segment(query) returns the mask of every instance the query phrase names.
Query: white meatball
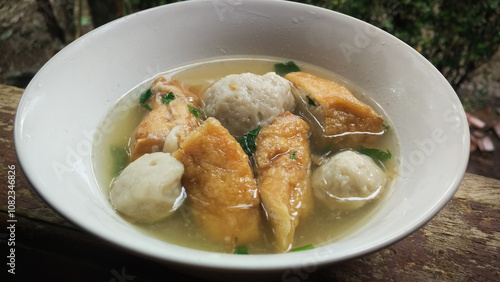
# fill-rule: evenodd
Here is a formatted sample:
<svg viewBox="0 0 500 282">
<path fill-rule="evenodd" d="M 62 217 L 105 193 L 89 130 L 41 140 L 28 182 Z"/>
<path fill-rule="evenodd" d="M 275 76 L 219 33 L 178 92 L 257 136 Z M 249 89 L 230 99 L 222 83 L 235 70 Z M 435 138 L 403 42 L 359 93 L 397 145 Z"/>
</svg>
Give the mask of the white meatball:
<svg viewBox="0 0 500 282">
<path fill-rule="evenodd" d="M 277 117 L 283 114 L 287 111 L 291 111 L 295 106 L 295 101 L 291 91 L 290 82 L 273 72 L 270 72 L 264 75 L 258 75 L 250 73 L 236 74 L 232 74 L 225 77 L 214 83 L 204 94 L 202 98 L 206 115 L 218 119 L 225 128 L 235 137 L 240 137 L 245 133 L 258 127 L 269 124 Z"/>
<path fill-rule="evenodd" d="M 312 185 L 315 196 L 330 208 L 334 210 L 351 210 L 359 208 L 377 196 L 386 183 L 386 176 L 383 170 L 368 156 L 352 151 L 343 151 L 333 156 L 325 163 L 315 170 L 312 176 Z"/>
<path fill-rule="evenodd" d="M 141 222 L 151 222 L 159 220 L 167 216 L 178 207 L 184 198 L 185 194 L 181 185 L 181 180 L 184 170 L 183 165 L 168 153 L 156 152 L 157 153 L 146 154 L 135 160 L 127 166 L 113 183 L 110 192 L 110 197 L 112 204 L 116 210 L 134 221 Z"/>
</svg>

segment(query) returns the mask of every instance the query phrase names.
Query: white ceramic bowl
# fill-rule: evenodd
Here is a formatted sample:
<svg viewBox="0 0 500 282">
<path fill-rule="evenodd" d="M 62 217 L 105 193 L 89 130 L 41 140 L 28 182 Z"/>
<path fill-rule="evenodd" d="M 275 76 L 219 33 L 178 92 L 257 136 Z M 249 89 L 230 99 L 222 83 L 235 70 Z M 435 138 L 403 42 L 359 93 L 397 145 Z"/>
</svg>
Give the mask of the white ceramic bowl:
<svg viewBox="0 0 500 282">
<path fill-rule="evenodd" d="M 37 191 L 54 209 L 72 222 L 103 239 L 136 253 L 188 270 L 195 268 L 198 275 L 212 274 L 220 277 L 237 273 L 281 274 L 285 279 L 291 269 L 315 270 L 320 265 L 329 264 L 363 255 L 387 246 L 411 234 L 432 218 L 454 194 L 463 176 L 468 159 L 469 133 L 463 109 L 456 94 L 440 73 L 415 50 L 383 31 L 359 20 L 321 8 L 286 1 L 232 0 L 182 2 L 140 12 L 112 22 L 89 33 L 62 50 L 47 63 L 32 80 L 21 99 L 15 121 L 15 144 L 22 168 Z M 148 237 L 125 222 L 109 205 L 97 183 L 91 167 L 91 142 L 101 119 L 122 95 L 149 77 L 177 66 L 203 59 L 231 55 L 254 55 L 277 56 L 310 63 L 332 71 L 358 85 L 383 107 L 394 124 L 401 143 L 401 173 L 397 179 L 394 192 L 374 218 L 354 234 L 337 243 L 307 251 L 283 254 L 242 256 L 205 252 L 173 245 Z"/>
</svg>

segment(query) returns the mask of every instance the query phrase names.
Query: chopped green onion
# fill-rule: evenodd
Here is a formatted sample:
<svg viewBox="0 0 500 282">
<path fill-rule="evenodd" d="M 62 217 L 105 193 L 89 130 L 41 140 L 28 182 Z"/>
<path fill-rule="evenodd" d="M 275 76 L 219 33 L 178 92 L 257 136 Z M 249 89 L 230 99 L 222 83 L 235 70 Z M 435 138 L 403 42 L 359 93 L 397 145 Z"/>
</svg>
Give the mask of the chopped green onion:
<svg viewBox="0 0 500 282">
<path fill-rule="evenodd" d="M 335 144 L 331 144 L 327 145 L 322 148 L 322 152 L 327 152 L 332 150 L 335 146 Z"/>
<path fill-rule="evenodd" d="M 260 126 L 256 127 L 258 128 L 252 130 L 247 133 L 254 136 L 257 136 L 260 131 Z"/>
<path fill-rule="evenodd" d="M 243 137 L 239 140 L 238 141 L 242 147 L 245 153 L 249 156 L 251 156 L 254 151 L 255 153 L 256 147 L 256 137 L 258 134 L 260 130 L 260 126 L 255 129 L 254 129 L 243 135 Z"/>
<path fill-rule="evenodd" d="M 203 114 L 203 111 L 200 110 L 188 104 L 188 108 L 190 113 L 194 115 L 194 116 L 198 118 L 199 117 Z"/>
<path fill-rule="evenodd" d="M 362 146 L 361 145 L 360 152 L 360 153 L 364 154 L 376 160 L 383 162 L 388 160 L 391 159 L 392 155 L 390 151 L 388 150 L 385 152 L 381 150 L 372 148 L 366 148 Z"/>
<path fill-rule="evenodd" d="M 141 106 L 142 106 L 148 110 L 148 111 L 152 111 L 152 109 L 149 105 L 145 104 L 151 96 L 152 94 L 152 92 L 150 88 L 146 90 L 140 95 L 140 97 L 139 102 Z"/>
<path fill-rule="evenodd" d="M 314 100 L 311 99 L 309 95 L 306 96 L 306 97 L 308 101 L 308 103 L 309 105 L 316 106 L 316 102 L 315 104 Z"/>
<path fill-rule="evenodd" d="M 390 128 L 388 125 L 384 124 L 382 124 L 382 128 L 386 131 L 388 131 Z"/>
<path fill-rule="evenodd" d="M 290 157 L 290 159 L 296 159 L 296 157 L 297 151 L 293 151 Z"/>
<path fill-rule="evenodd" d="M 244 254 L 248 255 L 249 254 L 248 251 L 247 247 L 243 245 L 239 245 L 241 246 L 236 246 L 233 253 L 236 254 Z M 238 243 L 237 242 L 237 237 L 235 237 L 234 240 L 234 244 Z"/>
<path fill-rule="evenodd" d="M 145 104 L 142 104 L 142 106 L 146 109 L 151 112 L 152 110 L 152 109 L 149 105 Z"/>
<path fill-rule="evenodd" d="M 276 73 L 281 76 L 284 76 L 289 73 L 293 72 L 297 72 L 301 71 L 299 67 L 292 61 L 288 61 L 290 62 L 282 63 L 278 63 L 274 65 L 274 68 Z"/>
<path fill-rule="evenodd" d="M 301 247 L 294 248 L 289 251 L 293 252 L 296 252 L 301 251 L 314 249 L 314 246 L 311 244 L 306 245 Z"/>
<path fill-rule="evenodd" d="M 147 102 L 147 100 L 151 97 L 152 93 L 151 89 L 150 88 L 146 90 L 141 94 L 139 102 L 141 105 Z"/>
<path fill-rule="evenodd" d="M 247 255 L 249 254 L 248 251 L 247 247 L 243 245 L 239 246 L 236 246 L 234 252 L 234 254 Z"/>
<path fill-rule="evenodd" d="M 124 147 L 112 146 L 110 152 L 111 150 L 111 154 L 113 161 L 113 176 L 116 176 L 127 166 L 129 157 L 127 151 L 126 147 Z"/>
<path fill-rule="evenodd" d="M 175 99 L 175 96 L 173 92 L 169 92 L 168 94 L 162 97 L 162 103 L 164 104 L 168 104 Z"/>
</svg>

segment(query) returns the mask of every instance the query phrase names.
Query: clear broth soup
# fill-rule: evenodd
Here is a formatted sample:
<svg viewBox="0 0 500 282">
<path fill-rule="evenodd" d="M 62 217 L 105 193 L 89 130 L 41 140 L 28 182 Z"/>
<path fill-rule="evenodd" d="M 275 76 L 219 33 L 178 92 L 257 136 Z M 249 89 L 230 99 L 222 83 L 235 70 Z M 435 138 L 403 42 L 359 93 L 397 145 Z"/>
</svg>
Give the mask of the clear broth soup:
<svg viewBox="0 0 500 282">
<path fill-rule="evenodd" d="M 343 84 L 360 100 L 373 108 L 376 112 L 384 117 L 385 133 L 371 146 L 383 150 L 389 150 L 393 157 L 382 165 L 388 180 L 379 196 L 361 208 L 353 211 L 332 211 L 319 201 L 315 201 L 314 208 L 308 217 L 297 226 L 292 248 L 308 245 L 318 246 L 335 242 L 352 234 L 372 218 L 391 192 L 393 180 L 397 174 L 399 159 L 399 143 L 390 120 L 381 107 L 354 84 L 329 71 L 306 63 L 295 61 L 302 71 Z M 112 182 L 119 172 L 117 160 L 125 157 L 122 152 L 127 148 L 135 129 L 147 112 L 140 106 L 138 101 L 141 93 L 150 87 L 153 77 L 125 94 L 111 109 L 100 125 L 93 142 L 93 160 L 95 172 L 104 194 L 108 196 Z M 232 57 L 214 59 L 187 65 L 158 74 L 190 85 L 191 92 L 202 94 L 212 84 L 226 75 L 248 72 L 262 74 L 274 71 L 274 64 L 290 61 L 286 59 L 270 57 Z M 170 243 L 191 248 L 215 252 L 232 252 L 226 244 L 215 242 L 205 237 L 204 233 L 195 223 L 185 202 L 179 209 L 163 220 L 150 224 L 141 224 L 130 222 L 134 227 L 155 238 Z M 250 254 L 265 254 L 274 253 L 274 234 L 262 211 L 263 236 L 259 240 L 245 245 Z M 313 162 L 324 154 L 323 148 L 315 148 L 311 139 L 312 171 L 318 165 Z M 325 154 L 333 154 L 337 151 L 333 148 Z M 295 115 L 303 115 L 299 110 Z"/>
</svg>

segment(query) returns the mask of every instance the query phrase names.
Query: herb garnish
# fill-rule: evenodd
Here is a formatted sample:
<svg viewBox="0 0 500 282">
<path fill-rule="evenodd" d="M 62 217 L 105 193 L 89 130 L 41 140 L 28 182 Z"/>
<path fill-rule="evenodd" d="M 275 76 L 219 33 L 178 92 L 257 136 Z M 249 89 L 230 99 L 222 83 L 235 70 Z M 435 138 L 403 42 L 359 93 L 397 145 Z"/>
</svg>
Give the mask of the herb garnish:
<svg viewBox="0 0 500 282">
<path fill-rule="evenodd" d="M 173 92 L 169 92 L 168 94 L 162 97 L 162 103 L 164 104 L 168 104 L 176 98 Z"/>
<path fill-rule="evenodd" d="M 194 115 L 194 116 L 198 118 L 199 117 L 203 114 L 203 111 L 200 110 L 188 104 L 188 106 L 187 104 L 190 113 Z"/>
<path fill-rule="evenodd" d="M 278 63 L 274 65 L 274 68 L 276 73 L 281 76 L 284 76 L 289 73 L 293 72 L 297 72 L 301 71 L 299 67 L 292 61 L 288 61 L 290 62 L 282 63 Z"/>
<path fill-rule="evenodd" d="M 239 245 L 241 246 L 236 246 L 233 253 L 236 254 L 244 254 L 248 255 L 249 254 L 248 251 L 247 247 L 243 245 Z M 235 237 L 234 240 L 234 244 L 238 243 L 237 242 L 237 237 Z"/>
<path fill-rule="evenodd" d="M 255 129 L 254 129 L 243 135 L 243 137 L 239 140 L 238 141 L 242 147 L 245 153 L 249 156 L 251 156 L 254 151 L 255 153 L 256 147 L 256 143 L 255 141 L 258 134 L 260 130 L 260 126 L 259 126 Z"/>
<path fill-rule="evenodd" d="M 148 110 L 148 111 L 152 111 L 152 109 L 149 105 L 145 104 L 148 101 L 152 94 L 151 88 L 149 88 L 143 92 L 140 96 L 139 102 L 141 106 L 142 106 Z"/>
<path fill-rule="evenodd" d="M 243 245 L 239 245 L 241 246 L 236 246 L 234 250 L 234 254 L 247 255 L 249 254 L 248 251 L 247 247 Z"/>
<path fill-rule="evenodd" d="M 383 162 L 388 160 L 391 159 L 392 155 L 390 151 L 388 150 L 385 152 L 381 150 L 372 148 L 366 148 L 362 146 L 361 145 L 360 152 L 360 153 L 364 154 L 376 160 Z"/>
<path fill-rule="evenodd" d="M 306 96 L 306 97 L 308 101 L 308 103 L 309 105 L 316 106 L 316 102 L 315 104 L 314 100 L 311 99 L 309 95 Z"/>
<path fill-rule="evenodd" d="M 142 104 L 143 104 L 149 99 L 152 94 L 151 88 L 149 88 L 143 92 L 140 97 L 139 103 Z"/>
<path fill-rule="evenodd" d="M 290 159 L 296 159 L 296 157 L 297 151 L 293 151 L 290 157 Z"/>
<path fill-rule="evenodd" d="M 112 146 L 110 152 L 111 150 L 111 154 L 113 161 L 113 176 L 117 176 L 127 165 L 129 156 L 126 148 L 124 147 Z"/>
<path fill-rule="evenodd" d="M 335 146 L 335 144 L 331 144 L 324 146 L 322 149 L 323 152 L 327 152 L 332 150 Z"/>
<path fill-rule="evenodd" d="M 308 250 L 314 249 L 314 246 L 311 244 L 310 244 L 300 247 L 295 248 L 290 250 L 290 252 L 294 252 Z"/>
</svg>

